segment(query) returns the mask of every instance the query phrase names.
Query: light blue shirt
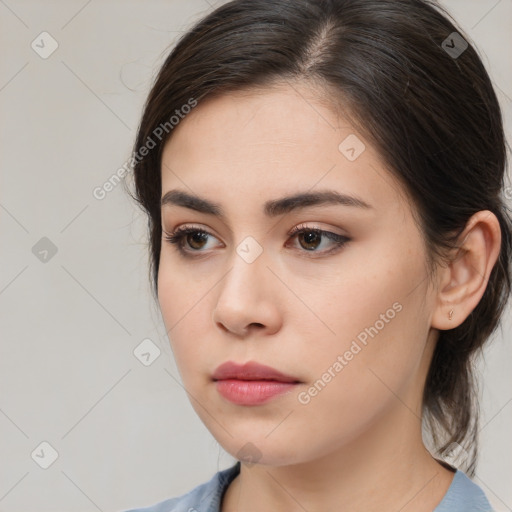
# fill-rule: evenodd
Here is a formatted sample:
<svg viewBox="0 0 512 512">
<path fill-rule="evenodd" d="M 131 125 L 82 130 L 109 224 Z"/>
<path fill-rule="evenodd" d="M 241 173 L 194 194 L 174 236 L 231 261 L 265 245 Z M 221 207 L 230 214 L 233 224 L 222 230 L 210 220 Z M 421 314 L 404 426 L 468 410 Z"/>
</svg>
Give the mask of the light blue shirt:
<svg viewBox="0 0 512 512">
<path fill-rule="evenodd" d="M 220 506 L 223 495 L 230 483 L 240 473 L 240 462 L 238 461 L 234 466 L 216 473 L 209 481 L 198 486 L 187 493 L 177 497 L 166 500 L 148 507 L 128 510 L 124 512 L 220 512 Z M 463 471 L 457 470 L 450 486 L 441 503 L 432 512 L 495 512 L 490 505 L 482 489 L 467 476 Z"/>
</svg>

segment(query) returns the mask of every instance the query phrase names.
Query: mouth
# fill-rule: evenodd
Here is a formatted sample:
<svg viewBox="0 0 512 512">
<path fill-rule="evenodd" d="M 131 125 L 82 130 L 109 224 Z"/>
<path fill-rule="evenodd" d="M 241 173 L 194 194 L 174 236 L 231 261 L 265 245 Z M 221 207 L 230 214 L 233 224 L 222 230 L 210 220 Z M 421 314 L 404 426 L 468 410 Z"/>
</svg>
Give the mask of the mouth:
<svg viewBox="0 0 512 512">
<path fill-rule="evenodd" d="M 249 362 L 242 365 L 229 361 L 218 367 L 212 375 L 212 380 L 216 383 L 216 388 L 220 395 L 232 403 L 239 405 L 259 405 L 269 401 L 279 395 L 289 392 L 301 382 L 295 377 L 283 373 L 271 367 L 254 362 Z"/>
</svg>

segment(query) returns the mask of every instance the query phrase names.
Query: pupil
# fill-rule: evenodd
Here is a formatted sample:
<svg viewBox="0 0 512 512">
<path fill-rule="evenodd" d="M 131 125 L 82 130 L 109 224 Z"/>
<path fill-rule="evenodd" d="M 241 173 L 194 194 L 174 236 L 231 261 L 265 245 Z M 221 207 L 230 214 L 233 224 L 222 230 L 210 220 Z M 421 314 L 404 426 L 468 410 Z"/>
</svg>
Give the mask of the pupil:
<svg viewBox="0 0 512 512">
<path fill-rule="evenodd" d="M 303 234 L 304 239 L 307 245 L 313 244 L 313 247 L 304 247 L 310 249 L 317 247 L 320 238 L 320 234 L 315 232 L 310 232 Z"/>
<path fill-rule="evenodd" d="M 206 242 L 207 233 L 198 233 L 200 232 L 189 235 L 189 242 L 190 246 L 197 249 L 202 247 L 203 246 L 202 242 Z M 192 240 L 192 243 L 190 243 L 190 240 Z"/>
</svg>

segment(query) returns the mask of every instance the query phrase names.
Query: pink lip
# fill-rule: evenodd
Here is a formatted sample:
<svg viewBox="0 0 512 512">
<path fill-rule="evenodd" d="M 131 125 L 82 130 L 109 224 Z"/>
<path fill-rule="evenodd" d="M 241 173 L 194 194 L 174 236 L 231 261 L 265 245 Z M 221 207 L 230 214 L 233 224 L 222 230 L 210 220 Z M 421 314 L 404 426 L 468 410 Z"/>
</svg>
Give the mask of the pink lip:
<svg viewBox="0 0 512 512">
<path fill-rule="evenodd" d="M 291 376 L 285 374 L 273 368 L 254 362 L 249 362 L 243 365 L 228 361 L 217 368 L 211 378 L 216 382 L 216 387 L 218 391 L 223 397 L 232 402 L 239 405 L 256 405 L 264 403 L 276 396 L 291 390 L 295 385 L 299 383 L 299 380 Z"/>
</svg>

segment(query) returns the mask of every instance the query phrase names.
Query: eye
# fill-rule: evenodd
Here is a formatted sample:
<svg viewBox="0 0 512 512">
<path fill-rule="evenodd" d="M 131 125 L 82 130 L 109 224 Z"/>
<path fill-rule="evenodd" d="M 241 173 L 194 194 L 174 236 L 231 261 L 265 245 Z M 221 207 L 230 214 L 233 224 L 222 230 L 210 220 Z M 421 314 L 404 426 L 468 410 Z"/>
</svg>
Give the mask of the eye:
<svg viewBox="0 0 512 512">
<path fill-rule="evenodd" d="M 301 247 L 308 252 L 322 253 L 320 254 L 329 253 L 340 249 L 351 239 L 343 235 L 313 227 L 309 227 L 302 224 L 292 229 L 288 234 L 291 238 L 296 237 Z M 325 246 L 332 247 L 329 249 L 325 249 Z M 316 250 L 322 248 L 325 250 Z"/>
<path fill-rule="evenodd" d="M 194 252 L 205 252 L 201 249 L 208 249 L 212 248 L 208 246 L 209 238 L 216 238 L 208 232 L 200 228 L 190 227 L 181 227 L 176 229 L 173 233 L 165 233 L 165 239 L 170 243 L 176 245 L 177 249 L 184 255 Z"/>
<path fill-rule="evenodd" d="M 351 239 L 346 236 L 317 228 L 300 225 L 291 230 L 288 235 L 291 239 L 296 238 L 299 242 L 300 247 L 306 252 L 320 255 L 335 252 L 343 247 Z M 165 233 L 165 239 L 170 243 L 176 246 L 177 250 L 185 257 L 196 257 L 212 249 L 215 245 L 208 245 L 211 240 L 217 240 L 212 234 L 202 228 L 190 227 L 179 227 L 172 233 Z"/>
</svg>

